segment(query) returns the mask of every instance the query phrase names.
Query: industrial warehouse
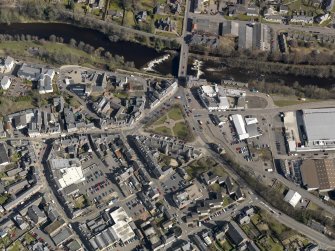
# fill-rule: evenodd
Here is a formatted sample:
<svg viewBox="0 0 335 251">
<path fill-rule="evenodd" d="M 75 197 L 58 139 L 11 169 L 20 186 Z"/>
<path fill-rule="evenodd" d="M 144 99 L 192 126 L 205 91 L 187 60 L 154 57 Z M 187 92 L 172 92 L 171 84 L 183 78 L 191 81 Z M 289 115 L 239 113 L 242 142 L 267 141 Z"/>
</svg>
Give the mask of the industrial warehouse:
<svg viewBox="0 0 335 251">
<path fill-rule="evenodd" d="M 249 117 L 243 118 L 242 115 L 238 114 L 233 114 L 235 115 L 231 115 L 230 119 L 233 123 L 238 136 L 239 141 L 240 140 L 244 140 L 250 138 L 254 138 L 260 136 L 262 135 L 258 126 L 258 122 L 257 118 L 253 118 Z"/>
<path fill-rule="evenodd" d="M 285 136 L 288 146 L 289 152 L 320 151 L 335 150 L 335 131 L 333 130 L 333 126 L 335 123 L 335 108 L 326 108 L 322 109 L 307 109 L 296 111 L 286 112 L 284 115 Z"/>
</svg>

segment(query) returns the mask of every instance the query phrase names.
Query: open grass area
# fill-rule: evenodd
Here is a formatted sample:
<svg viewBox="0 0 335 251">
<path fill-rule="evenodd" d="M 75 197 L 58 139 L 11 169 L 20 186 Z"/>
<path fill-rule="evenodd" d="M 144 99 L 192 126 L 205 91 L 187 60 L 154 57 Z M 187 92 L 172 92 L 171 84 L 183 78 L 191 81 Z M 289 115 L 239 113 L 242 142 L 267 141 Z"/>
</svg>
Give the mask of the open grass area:
<svg viewBox="0 0 335 251">
<path fill-rule="evenodd" d="M 88 204 L 87 198 L 83 195 L 79 196 L 81 197 L 76 198 L 76 200 L 74 202 L 75 208 L 80 209 L 81 209 L 87 206 Z"/>
<path fill-rule="evenodd" d="M 24 240 L 29 244 L 33 242 L 33 240 L 34 242 L 36 238 L 34 238 L 30 233 L 26 233 L 24 236 Z"/>
<path fill-rule="evenodd" d="M 0 248 L 1 250 L 5 250 L 5 247 L 9 245 L 11 242 L 10 238 L 8 237 L 10 236 L 6 236 L 2 238 L 0 238 Z"/>
<path fill-rule="evenodd" d="M 35 107 L 34 106 L 32 103 L 32 99 L 22 100 L 15 101 L 11 99 L 4 97 L 0 97 L 0 116 L 3 116 L 12 113 L 22 110 L 27 109 Z"/>
<path fill-rule="evenodd" d="M 161 134 L 167 136 L 173 136 L 172 132 L 170 128 L 163 126 L 159 126 L 161 127 L 157 127 L 153 130 L 151 131 L 154 133 Z"/>
<path fill-rule="evenodd" d="M 7 250 L 10 251 L 23 251 L 28 250 L 24 247 L 23 246 L 20 241 L 16 240 L 18 241 L 15 241 L 10 247 L 9 246 Z"/>
<path fill-rule="evenodd" d="M 113 96 L 118 98 L 121 99 L 128 99 L 129 97 L 128 93 L 124 92 L 115 92 L 117 93 L 113 93 Z"/>
<path fill-rule="evenodd" d="M 177 122 L 173 128 L 173 132 L 175 136 L 181 139 L 187 140 L 190 136 L 191 132 L 189 128 L 188 127 L 185 122 Z"/>
<path fill-rule="evenodd" d="M 10 195 L 8 194 L 1 194 L 0 197 L 0 205 L 2 205 L 6 203 L 6 202 L 10 197 Z"/>
<path fill-rule="evenodd" d="M 234 249 L 233 248 L 232 244 L 230 244 L 228 240 L 224 240 L 226 241 L 222 241 L 220 244 L 221 249 L 225 251 L 229 251 Z"/>
<path fill-rule="evenodd" d="M 178 120 L 182 120 L 183 118 L 183 114 L 181 109 L 180 106 L 176 105 L 174 106 L 169 110 L 168 114 L 167 114 L 169 118 L 176 121 Z"/>
<path fill-rule="evenodd" d="M 49 63 L 57 65 L 75 63 L 86 64 L 89 66 L 100 65 L 108 62 L 103 60 L 102 58 L 98 57 L 93 54 L 89 54 L 81 50 L 71 47 L 67 44 L 47 42 L 41 43 L 33 41 L 4 41 L 0 43 L 0 55 L 8 55 L 35 63 Z M 31 54 L 28 50 L 32 48 L 49 53 L 50 57 L 41 57 Z M 62 61 L 64 57 L 64 61 Z M 69 58 L 71 62 L 69 62 Z"/>
<path fill-rule="evenodd" d="M 275 95 L 271 95 L 271 96 L 273 100 L 274 104 L 280 107 L 288 106 L 293 105 L 301 104 L 305 103 L 322 101 L 324 100 L 317 99 L 313 99 L 307 98 L 304 100 L 299 99 L 299 97 L 295 96 L 287 96 Z"/>
<path fill-rule="evenodd" d="M 164 114 L 151 124 L 147 125 L 147 131 L 152 133 L 165 135 L 166 136 L 173 136 L 185 141 L 192 141 L 193 139 L 193 135 L 191 130 L 188 124 L 185 120 L 181 109 L 179 105 L 175 105 Z"/>
<path fill-rule="evenodd" d="M 152 126 L 159 126 L 163 125 L 166 121 L 167 120 L 167 116 L 165 115 L 161 117 L 152 124 Z"/>
<path fill-rule="evenodd" d="M 190 175 L 191 178 L 195 178 L 197 177 L 204 172 L 211 170 L 214 173 L 219 176 L 223 176 L 225 173 L 223 167 L 214 160 L 211 158 L 207 157 L 203 157 L 203 158 L 196 160 L 192 161 L 186 168 L 186 172 Z"/>
</svg>

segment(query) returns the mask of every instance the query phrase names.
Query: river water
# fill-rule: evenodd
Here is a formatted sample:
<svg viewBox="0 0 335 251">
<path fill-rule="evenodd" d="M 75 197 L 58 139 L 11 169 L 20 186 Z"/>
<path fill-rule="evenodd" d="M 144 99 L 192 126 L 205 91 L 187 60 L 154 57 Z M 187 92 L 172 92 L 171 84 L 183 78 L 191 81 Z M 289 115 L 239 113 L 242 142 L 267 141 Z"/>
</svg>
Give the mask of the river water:
<svg viewBox="0 0 335 251">
<path fill-rule="evenodd" d="M 179 56 L 177 52 L 158 52 L 154 49 L 133 42 L 123 41 L 111 42 L 107 35 L 95 30 L 87 28 L 83 28 L 68 24 L 58 23 L 13 23 L 9 25 L 5 24 L 0 24 L 0 34 L 18 35 L 27 34 L 41 38 L 47 39 L 52 35 L 63 38 L 66 43 L 72 38 L 78 42 L 81 41 L 96 48 L 101 47 L 115 55 L 123 56 L 126 61 L 133 61 L 137 69 L 150 68 L 146 70 L 159 73 L 163 75 L 170 75 L 177 76 L 178 72 Z M 193 67 L 194 59 L 190 58 L 188 68 L 188 74 L 197 75 L 197 69 L 204 73 L 200 77 L 212 82 L 220 83 L 222 79 L 231 79 L 243 82 L 249 82 L 253 80 L 263 80 L 266 82 L 273 82 L 291 85 L 296 81 L 301 85 L 316 85 L 320 87 L 329 88 L 334 87 L 335 79 L 331 78 L 306 77 L 290 75 L 261 75 L 255 72 L 247 72 L 243 70 L 234 68 L 228 68 L 221 64 L 210 62 L 211 61 L 198 62 L 198 67 Z"/>
<path fill-rule="evenodd" d="M 59 37 L 63 37 L 65 43 L 68 43 L 70 39 L 74 38 L 77 42 L 81 41 L 96 48 L 101 47 L 115 55 L 123 56 L 125 60 L 134 62 L 136 67 L 140 68 L 146 65 L 150 61 L 162 56 L 165 53 L 158 52 L 154 49 L 132 42 L 123 41 L 111 42 L 106 35 L 98 31 L 91 29 L 78 27 L 73 25 L 60 23 L 13 23 L 9 25 L 5 24 L 0 24 L 0 33 L 3 34 L 15 35 L 20 34 L 36 36 L 40 38 L 48 39 L 52 35 Z"/>
</svg>

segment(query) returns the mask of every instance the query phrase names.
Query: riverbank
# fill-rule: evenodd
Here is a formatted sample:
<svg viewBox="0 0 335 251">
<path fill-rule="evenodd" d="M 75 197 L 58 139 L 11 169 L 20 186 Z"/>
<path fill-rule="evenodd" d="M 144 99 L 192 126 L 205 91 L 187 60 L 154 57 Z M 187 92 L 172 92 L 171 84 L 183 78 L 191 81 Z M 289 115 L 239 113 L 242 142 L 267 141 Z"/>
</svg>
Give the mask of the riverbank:
<svg viewBox="0 0 335 251">
<path fill-rule="evenodd" d="M 5 56 L 10 55 L 16 59 L 31 63 L 42 64 L 47 64 L 55 67 L 59 67 L 65 64 L 79 65 L 95 69 L 104 70 L 115 70 L 156 78 L 154 77 L 162 78 L 161 74 L 153 73 L 144 73 L 139 69 L 137 69 L 126 63 L 120 58 L 107 58 L 97 54 L 98 53 L 88 53 L 77 48 L 72 47 L 68 44 L 46 41 L 4 41 L 0 42 L 0 56 Z"/>
<path fill-rule="evenodd" d="M 35 22 L 45 23 L 56 22 L 66 24 L 74 25 L 78 27 L 93 29 L 101 32 L 109 38 L 111 42 L 122 41 L 131 41 L 160 51 L 164 49 L 179 49 L 180 45 L 178 40 L 144 32 L 144 31 L 137 30 L 127 27 L 97 19 L 89 15 L 84 15 L 80 13 L 73 12 L 64 8 L 61 4 L 49 4 L 43 1 L 38 4 L 30 4 L 28 0 L 21 2 L 19 7 L 13 8 L 0 8 L 0 23 L 4 23 L 8 24 L 15 23 L 37 23 Z"/>
</svg>

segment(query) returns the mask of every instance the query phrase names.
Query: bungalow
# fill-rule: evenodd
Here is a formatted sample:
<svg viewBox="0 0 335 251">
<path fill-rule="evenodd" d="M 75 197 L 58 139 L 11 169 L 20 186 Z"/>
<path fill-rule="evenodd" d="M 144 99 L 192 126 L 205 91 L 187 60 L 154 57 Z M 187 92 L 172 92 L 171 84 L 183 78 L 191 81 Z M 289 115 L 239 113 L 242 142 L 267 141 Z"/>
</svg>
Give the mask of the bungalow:
<svg viewBox="0 0 335 251">
<path fill-rule="evenodd" d="M 1 81 L 1 88 L 4 90 L 10 89 L 9 88 L 11 84 L 11 80 L 8 76 L 4 76 Z"/>
</svg>

